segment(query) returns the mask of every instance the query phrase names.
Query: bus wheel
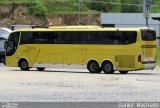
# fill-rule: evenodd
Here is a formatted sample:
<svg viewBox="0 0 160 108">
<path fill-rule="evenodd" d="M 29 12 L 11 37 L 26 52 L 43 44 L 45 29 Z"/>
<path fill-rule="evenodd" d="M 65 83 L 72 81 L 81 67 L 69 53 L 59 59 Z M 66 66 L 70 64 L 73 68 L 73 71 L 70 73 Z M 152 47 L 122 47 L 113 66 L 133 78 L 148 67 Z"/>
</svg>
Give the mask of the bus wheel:
<svg viewBox="0 0 160 108">
<path fill-rule="evenodd" d="M 46 68 L 37 68 L 38 71 L 42 71 Z"/>
<path fill-rule="evenodd" d="M 101 70 L 99 66 L 98 62 L 94 61 L 90 61 L 87 65 L 87 69 L 88 69 L 90 73 L 100 73 L 101 71 Z"/>
<path fill-rule="evenodd" d="M 122 74 L 127 74 L 129 72 L 127 71 L 118 71 Z"/>
<path fill-rule="evenodd" d="M 109 61 L 104 61 L 102 64 L 102 70 L 103 70 L 105 74 L 113 74 L 114 72 L 113 68 L 113 64 Z"/>
<path fill-rule="evenodd" d="M 21 69 L 22 70 L 28 71 L 29 69 L 27 60 L 23 59 L 19 61 L 19 66 Z"/>
</svg>

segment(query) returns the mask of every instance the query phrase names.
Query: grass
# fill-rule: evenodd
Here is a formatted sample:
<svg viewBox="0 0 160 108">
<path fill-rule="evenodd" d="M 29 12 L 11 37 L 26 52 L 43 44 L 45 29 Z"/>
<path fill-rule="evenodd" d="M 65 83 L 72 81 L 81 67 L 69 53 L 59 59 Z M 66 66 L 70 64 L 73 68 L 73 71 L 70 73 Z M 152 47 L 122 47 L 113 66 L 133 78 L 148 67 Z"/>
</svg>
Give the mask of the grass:
<svg viewBox="0 0 160 108">
<path fill-rule="evenodd" d="M 157 47 L 157 57 L 156 64 L 159 65 L 160 65 L 160 47 Z"/>
</svg>

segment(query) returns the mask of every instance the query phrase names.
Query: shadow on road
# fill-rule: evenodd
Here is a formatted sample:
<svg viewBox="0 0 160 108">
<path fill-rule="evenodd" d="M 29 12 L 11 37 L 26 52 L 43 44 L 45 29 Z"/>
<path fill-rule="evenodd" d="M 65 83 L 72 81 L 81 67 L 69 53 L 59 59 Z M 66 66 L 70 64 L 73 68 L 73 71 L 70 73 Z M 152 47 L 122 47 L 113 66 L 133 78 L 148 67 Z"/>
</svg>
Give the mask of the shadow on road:
<svg viewBox="0 0 160 108">
<path fill-rule="evenodd" d="M 81 71 L 75 70 L 77 71 L 71 70 L 65 70 L 67 71 L 63 70 L 43 70 L 45 71 L 32 70 L 32 69 L 28 71 L 23 71 L 19 69 L 13 69 L 9 71 L 25 72 L 35 72 L 39 73 L 37 72 L 42 73 L 47 73 L 45 72 L 50 73 L 77 73 L 92 74 L 97 74 L 112 75 L 121 75 L 125 76 L 132 75 L 142 76 L 146 75 L 144 76 L 148 75 L 146 76 L 155 75 L 160 75 L 160 73 L 152 72 L 148 73 L 150 72 L 140 72 L 138 71 L 130 72 L 127 74 L 121 74 L 117 71 L 113 74 L 106 74 L 102 72 L 100 73 L 90 73 L 86 71 Z"/>
</svg>

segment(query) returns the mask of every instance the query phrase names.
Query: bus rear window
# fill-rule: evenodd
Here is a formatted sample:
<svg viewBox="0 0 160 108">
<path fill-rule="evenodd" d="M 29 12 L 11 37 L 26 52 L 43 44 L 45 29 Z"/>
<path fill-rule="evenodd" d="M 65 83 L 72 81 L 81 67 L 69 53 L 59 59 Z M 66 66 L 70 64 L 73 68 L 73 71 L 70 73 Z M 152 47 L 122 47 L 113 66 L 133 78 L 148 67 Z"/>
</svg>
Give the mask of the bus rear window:
<svg viewBox="0 0 160 108">
<path fill-rule="evenodd" d="M 142 38 L 143 41 L 152 41 L 156 40 L 156 32 L 153 30 L 141 30 Z"/>
</svg>

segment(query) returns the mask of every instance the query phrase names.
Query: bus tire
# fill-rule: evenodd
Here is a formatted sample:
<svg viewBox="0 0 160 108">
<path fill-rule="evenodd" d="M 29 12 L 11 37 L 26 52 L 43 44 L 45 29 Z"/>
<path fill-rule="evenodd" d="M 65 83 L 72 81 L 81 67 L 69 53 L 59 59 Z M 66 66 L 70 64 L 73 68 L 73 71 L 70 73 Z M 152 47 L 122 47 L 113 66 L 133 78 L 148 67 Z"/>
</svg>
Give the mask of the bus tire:
<svg viewBox="0 0 160 108">
<path fill-rule="evenodd" d="M 105 74 L 113 74 L 114 73 L 113 64 L 109 61 L 104 61 L 102 64 L 102 69 Z"/>
<path fill-rule="evenodd" d="M 46 68 L 42 68 L 38 67 L 37 70 L 40 71 L 46 70 L 44 69 Z"/>
<path fill-rule="evenodd" d="M 122 74 L 127 74 L 129 72 L 127 71 L 118 71 Z"/>
<path fill-rule="evenodd" d="M 98 62 L 93 60 L 93 61 L 88 62 L 87 66 L 87 70 L 88 69 L 90 73 L 100 73 L 101 71 L 100 67 L 99 66 Z"/>
<path fill-rule="evenodd" d="M 19 62 L 19 66 L 21 70 L 28 71 L 29 69 L 27 60 L 23 59 L 22 58 Z"/>
</svg>

